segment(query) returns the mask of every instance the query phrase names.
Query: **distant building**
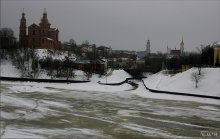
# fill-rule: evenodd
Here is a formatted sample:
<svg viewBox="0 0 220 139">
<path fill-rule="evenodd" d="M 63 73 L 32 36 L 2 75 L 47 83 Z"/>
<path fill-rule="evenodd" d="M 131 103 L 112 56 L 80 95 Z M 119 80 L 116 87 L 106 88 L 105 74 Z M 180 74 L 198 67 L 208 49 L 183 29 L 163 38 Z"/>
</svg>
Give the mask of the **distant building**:
<svg viewBox="0 0 220 139">
<path fill-rule="evenodd" d="M 74 70 L 75 69 L 81 70 L 92 73 L 104 74 L 106 66 L 105 68 L 105 61 L 98 59 L 94 60 L 78 60 L 73 63 Z"/>
<path fill-rule="evenodd" d="M 142 59 L 143 60 L 144 59 L 146 55 L 146 51 L 137 51 L 136 54 L 137 54 L 137 58 L 138 60 Z"/>
<path fill-rule="evenodd" d="M 150 49 L 151 45 L 150 44 L 150 40 L 148 40 L 146 46 L 146 55 L 149 55 L 151 53 Z"/>
<path fill-rule="evenodd" d="M 113 50 L 111 56 L 108 60 L 108 66 L 118 69 L 116 68 L 131 68 L 132 65 L 134 65 L 137 58 L 136 52 L 135 51 L 121 50 Z"/>
<path fill-rule="evenodd" d="M 167 45 L 167 58 L 176 58 L 184 54 L 184 46 L 183 37 L 182 40 L 180 44 L 180 48 L 178 49 L 174 48 L 176 49 L 170 49 Z"/>
<path fill-rule="evenodd" d="M 183 38 L 182 36 L 182 40 L 180 44 L 180 51 L 182 55 L 184 52 L 184 45 Z"/>
<path fill-rule="evenodd" d="M 15 38 L 12 30 L 8 28 L 2 28 L 0 31 L 0 47 L 1 49 L 16 48 L 16 38 Z"/>
<path fill-rule="evenodd" d="M 213 45 L 214 51 L 214 64 L 215 66 L 219 66 L 220 64 L 220 43 L 217 43 Z"/>
<path fill-rule="evenodd" d="M 80 47 L 80 51 L 83 53 L 94 52 L 96 48 L 96 45 L 94 44 L 92 45 L 81 45 Z"/>
<path fill-rule="evenodd" d="M 112 53 L 112 51 L 111 47 L 102 46 L 98 46 L 100 47 L 97 47 L 97 52 L 98 50 L 99 55 L 103 56 L 108 55 Z"/>
<path fill-rule="evenodd" d="M 26 20 L 24 11 L 23 11 L 21 20 L 20 21 L 20 31 L 19 36 L 20 46 L 23 47 L 46 49 L 58 49 L 61 47 L 61 43 L 59 40 L 59 31 L 57 28 L 53 28 L 49 27 L 52 25 L 48 22 L 46 8 L 43 13 L 43 18 L 42 16 L 41 21 L 38 25 L 34 23 L 32 25 L 28 26 L 28 31 L 26 25 Z"/>
<path fill-rule="evenodd" d="M 127 51 L 122 51 L 119 53 L 113 53 L 113 58 L 119 59 L 123 61 L 132 60 L 136 60 L 136 56 L 137 58 L 136 54 L 125 52 Z"/>
</svg>

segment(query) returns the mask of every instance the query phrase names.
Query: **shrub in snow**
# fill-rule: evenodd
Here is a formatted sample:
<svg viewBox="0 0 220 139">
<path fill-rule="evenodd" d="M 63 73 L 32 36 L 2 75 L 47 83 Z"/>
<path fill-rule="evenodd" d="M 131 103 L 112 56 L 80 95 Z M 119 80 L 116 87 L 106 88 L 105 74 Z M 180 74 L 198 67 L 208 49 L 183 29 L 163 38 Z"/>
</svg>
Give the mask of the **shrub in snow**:
<svg viewBox="0 0 220 139">
<path fill-rule="evenodd" d="M 88 80 L 91 78 L 92 74 L 92 72 L 86 71 L 84 71 L 84 78 L 85 76 L 87 81 Z"/>
<path fill-rule="evenodd" d="M 192 73 L 191 76 L 192 81 L 195 83 L 196 87 L 197 88 L 198 88 L 198 84 L 201 79 L 202 79 L 203 75 L 201 72 L 202 71 L 196 71 Z"/>
</svg>

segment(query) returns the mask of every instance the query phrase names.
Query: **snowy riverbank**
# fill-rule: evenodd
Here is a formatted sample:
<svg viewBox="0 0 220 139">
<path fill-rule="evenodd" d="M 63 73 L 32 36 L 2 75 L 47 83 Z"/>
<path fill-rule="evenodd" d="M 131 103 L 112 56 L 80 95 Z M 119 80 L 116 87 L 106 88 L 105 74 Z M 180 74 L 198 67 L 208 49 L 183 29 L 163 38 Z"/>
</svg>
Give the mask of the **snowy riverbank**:
<svg viewBox="0 0 220 139">
<path fill-rule="evenodd" d="M 192 73 L 193 73 L 199 70 L 196 68 L 192 68 L 184 72 L 176 74 L 172 76 L 168 74 L 167 75 L 165 71 L 162 71 L 153 75 L 146 79 L 144 79 L 144 82 L 147 87 L 151 89 L 166 91 L 193 94 L 203 95 L 212 96 L 216 96 L 220 97 L 220 68 L 202 68 L 201 72 L 202 76 L 201 80 L 198 83 L 198 88 L 195 87 L 195 83 L 192 79 Z"/>
<path fill-rule="evenodd" d="M 8 84 L 12 84 L 15 85 L 11 88 L 19 92 L 34 92 L 41 91 L 45 92 L 50 91 L 46 88 L 51 87 L 51 88 L 64 89 L 71 90 L 90 91 L 109 92 L 113 92 L 124 91 L 129 90 L 133 88 L 132 86 L 128 84 L 124 84 L 119 86 L 111 86 L 101 85 L 97 83 L 98 81 L 111 83 L 114 82 L 120 82 L 126 79 L 126 78 L 130 78 L 131 76 L 123 70 L 115 70 L 108 76 L 107 77 L 98 75 L 99 74 L 93 74 L 91 78 L 88 80 L 92 81 L 88 83 L 78 83 L 74 84 L 74 83 L 69 84 L 63 83 L 46 83 L 26 82 L 10 82 L 2 81 L 0 82 Z M 14 66 L 13 66 L 12 62 L 8 60 L 5 60 L 1 62 L 1 76 L 6 77 L 21 77 L 21 71 Z M 76 80 L 87 80 L 85 76 L 83 71 L 77 70 L 76 69 L 74 78 L 71 79 Z M 37 76 L 41 79 L 50 79 L 50 78 L 45 72 L 41 72 L 41 76 Z"/>
<path fill-rule="evenodd" d="M 125 80 L 126 78 L 130 78 L 131 76 L 123 70 L 115 70 L 108 76 L 101 76 L 97 74 L 93 74 L 91 78 L 88 80 L 92 81 L 88 83 L 69 83 L 71 84 L 63 83 L 46 83 L 24 82 L 13 82 L 1 81 L 1 83 L 8 84 L 12 84 L 11 89 L 18 92 L 55 92 L 60 89 L 84 91 L 110 92 L 114 92 L 128 91 L 128 93 L 135 94 L 139 96 L 148 98 L 165 99 L 177 100 L 188 101 L 197 101 L 202 102 L 213 101 L 208 103 L 213 103 L 218 104 L 215 100 L 209 99 L 184 96 L 171 95 L 167 94 L 163 94 L 159 93 L 160 94 L 153 93 L 147 90 L 141 82 L 136 82 L 140 85 L 136 90 L 132 90 L 133 88 L 132 86 L 126 83 L 119 86 L 115 86 L 101 85 L 97 83 L 99 81 L 103 83 L 118 83 Z M 220 68 L 203 68 L 202 71 L 203 77 L 198 84 L 198 88 L 195 87 L 195 83 L 191 79 L 191 74 L 197 70 L 195 67 L 189 70 L 172 76 L 168 74 L 164 71 L 148 76 L 148 78 L 144 79 L 144 82 L 147 87 L 151 89 L 166 91 L 185 93 L 192 94 L 204 95 L 215 96 L 220 96 Z M 20 77 L 20 73 L 18 69 L 12 65 L 11 61 L 3 61 L 1 64 L 1 76 L 12 77 Z M 86 78 L 83 71 L 76 70 L 74 78 L 76 80 L 86 80 Z M 49 79 L 47 78 L 51 78 L 45 74 L 38 77 Z M 51 90 L 50 88 L 55 88 Z"/>
</svg>

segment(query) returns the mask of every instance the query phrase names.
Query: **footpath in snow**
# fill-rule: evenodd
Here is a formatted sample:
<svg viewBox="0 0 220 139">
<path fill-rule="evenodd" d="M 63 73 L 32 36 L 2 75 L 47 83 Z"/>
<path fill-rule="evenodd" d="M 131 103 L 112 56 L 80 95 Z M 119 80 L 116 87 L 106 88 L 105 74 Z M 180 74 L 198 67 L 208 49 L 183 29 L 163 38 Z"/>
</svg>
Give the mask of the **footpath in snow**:
<svg viewBox="0 0 220 139">
<path fill-rule="evenodd" d="M 184 72 L 173 75 L 173 76 L 168 74 L 167 75 L 165 71 L 162 71 L 151 76 L 150 77 L 143 80 L 146 86 L 151 89 L 164 91 L 175 92 L 190 94 L 204 95 L 209 96 L 213 96 L 220 97 L 220 68 L 202 68 L 201 72 L 202 76 L 201 80 L 198 83 L 198 88 L 195 87 L 195 81 L 192 80 L 192 73 L 193 73 L 199 70 L 196 68 L 192 68 Z"/>
</svg>

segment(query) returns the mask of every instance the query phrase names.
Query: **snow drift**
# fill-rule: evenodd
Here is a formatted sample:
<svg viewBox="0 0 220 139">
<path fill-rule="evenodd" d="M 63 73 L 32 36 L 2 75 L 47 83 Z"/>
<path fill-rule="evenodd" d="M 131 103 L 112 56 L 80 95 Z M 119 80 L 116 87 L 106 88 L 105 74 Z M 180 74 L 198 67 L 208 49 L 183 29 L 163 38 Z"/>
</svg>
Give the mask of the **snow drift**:
<svg viewBox="0 0 220 139">
<path fill-rule="evenodd" d="M 162 71 L 153 75 L 146 79 L 144 79 L 144 82 L 148 88 L 152 89 L 165 91 L 176 92 L 194 94 L 204 95 L 211 96 L 220 96 L 220 68 L 202 68 L 201 73 L 203 76 L 199 82 L 198 83 L 198 88 L 195 87 L 195 83 L 192 79 L 192 73 L 196 72 L 199 70 L 196 68 L 192 68 L 184 72 L 176 74 L 173 76 L 170 75 L 165 73 L 165 71 Z"/>
</svg>

